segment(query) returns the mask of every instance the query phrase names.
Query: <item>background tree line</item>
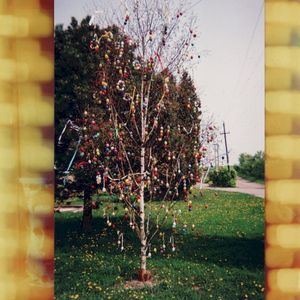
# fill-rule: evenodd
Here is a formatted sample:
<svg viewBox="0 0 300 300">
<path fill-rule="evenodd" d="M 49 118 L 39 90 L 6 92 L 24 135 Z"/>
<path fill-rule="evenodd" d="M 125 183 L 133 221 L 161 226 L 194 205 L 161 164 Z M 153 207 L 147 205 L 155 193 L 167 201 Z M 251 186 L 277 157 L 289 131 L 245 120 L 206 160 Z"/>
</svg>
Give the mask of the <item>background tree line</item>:
<svg viewBox="0 0 300 300">
<path fill-rule="evenodd" d="M 239 165 L 235 165 L 234 167 L 236 170 L 239 176 L 245 179 L 247 179 L 251 181 L 264 181 L 264 164 L 265 160 L 264 156 L 264 152 L 260 151 L 258 151 L 253 155 L 252 155 L 245 153 L 240 154 L 239 161 Z"/>
</svg>

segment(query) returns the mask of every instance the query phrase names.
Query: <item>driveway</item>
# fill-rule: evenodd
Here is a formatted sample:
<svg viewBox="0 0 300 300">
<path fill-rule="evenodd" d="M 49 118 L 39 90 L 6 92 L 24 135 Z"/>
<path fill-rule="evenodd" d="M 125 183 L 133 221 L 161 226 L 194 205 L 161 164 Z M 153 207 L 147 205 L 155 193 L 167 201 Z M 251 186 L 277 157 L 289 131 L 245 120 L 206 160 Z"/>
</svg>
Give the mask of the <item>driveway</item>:
<svg viewBox="0 0 300 300">
<path fill-rule="evenodd" d="M 249 194 L 259 197 L 264 198 L 265 196 L 265 186 L 266 185 L 248 181 L 244 179 L 238 177 L 237 180 L 236 188 L 210 187 L 206 184 L 204 184 L 204 189 L 209 189 L 226 191 L 231 192 L 237 192 Z"/>
</svg>

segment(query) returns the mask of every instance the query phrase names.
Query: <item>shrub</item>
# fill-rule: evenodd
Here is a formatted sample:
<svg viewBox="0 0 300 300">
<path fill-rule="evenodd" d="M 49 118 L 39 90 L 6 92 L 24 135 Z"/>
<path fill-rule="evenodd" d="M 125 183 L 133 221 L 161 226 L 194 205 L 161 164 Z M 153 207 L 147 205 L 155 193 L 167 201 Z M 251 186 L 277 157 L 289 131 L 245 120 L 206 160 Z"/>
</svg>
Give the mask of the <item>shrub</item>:
<svg viewBox="0 0 300 300">
<path fill-rule="evenodd" d="M 251 180 L 264 180 L 264 153 L 261 151 L 259 151 L 253 155 L 242 153 L 239 158 L 239 165 L 237 169 L 236 167 L 236 170 L 241 177 Z"/>
<path fill-rule="evenodd" d="M 236 171 L 233 169 L 228 170 L 228 168 L 226 167 L 224 167 L 217 170 L 217 169 L 212 170 L 209 174 L 209 179 L 212 183 L 213 186 L 222 187 L 235 187 L 236 185 Z"/>
</svg>

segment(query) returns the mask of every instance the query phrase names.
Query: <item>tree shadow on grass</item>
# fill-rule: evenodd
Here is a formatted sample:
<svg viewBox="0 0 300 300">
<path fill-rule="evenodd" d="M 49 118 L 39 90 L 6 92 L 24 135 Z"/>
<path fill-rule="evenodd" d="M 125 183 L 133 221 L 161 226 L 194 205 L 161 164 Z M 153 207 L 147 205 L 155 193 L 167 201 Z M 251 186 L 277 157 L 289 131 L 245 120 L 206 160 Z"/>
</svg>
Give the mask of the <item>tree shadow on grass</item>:
<svg viewBox="0 0 300 300">
<path fill-rule="evenodd" d="M 166 239 L 167 250 L 164 255 L 171 254 L 172 257 L 201 264 L 214 264 L 218 266 L 242 269 L 246 269 L 250 271 L 262 270 L 264 266 L 264 245 L 262 236 L 249 238 L 245 237 L 205 235 L 198 236 L 191 232 L 183 235 L 179 233 L 176 235 L 177 247 L 175 253 L 171 251 L 171 247 Z M 117 249 L 116 244 L 117 239 L 116 230 L 106 225 L 106 221 L 103 217 L 95 216 L 93 222 L 93 230 L 88 234 L 83 234 L 80 229 L 81 214 L 72 216 L 70 214 L 68 218 L 57 218 L 55 224 L 55 249 L 64 252 L 71 252 L 75 249 L 83 248 L 88 249 L 90 246 L 92 251 L 96 251 L 108 257 L 120 254 L 120 250 Z M 134 232 L 127 226 L 118 229 L 125 230 L 126 248 L 125 255 L 130 257 L 139 255 L 139 242 Z M 158 237 L 153 243 L 152 248 L 157 247 L 158 251 L 160 246 Z M 171 233 L 170 228 L 161 228 L 169 237 Z M 121 218 L 114 218 L 112 223 L 117 223 Z M 158 256 L 162 254 L 157 253 L 154 257 Z"/>
<path fill-rule="evenodd" d="M 186 260 L 189 260 L 203 264 L 213 264 L 222 266 L 235 267 L 240 269 L 243 268 L 250 270 L 264 269 L 264 245 L 262 237 L 245 238 L 222 236 L 203 236 L 196 239 L 194 235 L 189 235 L 184 238 L 183 244 L 179 245 L 180 249 L 176 257 Z"/>
</svg>

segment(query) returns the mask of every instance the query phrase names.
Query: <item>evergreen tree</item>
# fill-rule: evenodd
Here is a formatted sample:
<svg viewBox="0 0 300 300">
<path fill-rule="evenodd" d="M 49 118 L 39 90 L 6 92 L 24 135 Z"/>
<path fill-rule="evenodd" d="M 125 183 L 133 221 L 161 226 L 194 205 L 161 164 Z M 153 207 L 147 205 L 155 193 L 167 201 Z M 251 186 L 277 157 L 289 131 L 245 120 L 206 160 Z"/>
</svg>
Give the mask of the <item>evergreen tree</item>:
<svg viewBox="0 0 300 300">
<path fill-rule="evenodd" d="M 69 120 L 76 122 L 77 118 L 82 115 L 85 108 L 89 103 L 92 96 L 92 91 L 91 86 L 93 86 L 96 79 L 99 60 L 98 56 L 91 52 L 88 43 L 95 31 L 100 33 L 99 27 L 89 26 L 90 17 L 88 16 L 79 23 L 75 18 L 72 18 L 69 26 L 65 30 L 62 25 L 55 26 L 55 142 L 55 154 L 56 178 L 59 188 L 56 188 L 56 195 L 58 198 L 70 196 L 68 192 L 61 184 L 60 179 L 67 167 L 76 147 L 76 144 L 79 137 L 78 131 L 74 130 L 74 126 L 67 126 L 68 134 L 64 134 L 63 143 L 60 143 L 59 137 L 63 129 Z"/>
</svg>

